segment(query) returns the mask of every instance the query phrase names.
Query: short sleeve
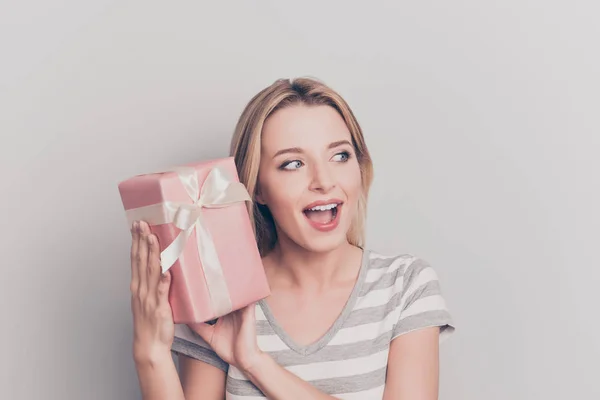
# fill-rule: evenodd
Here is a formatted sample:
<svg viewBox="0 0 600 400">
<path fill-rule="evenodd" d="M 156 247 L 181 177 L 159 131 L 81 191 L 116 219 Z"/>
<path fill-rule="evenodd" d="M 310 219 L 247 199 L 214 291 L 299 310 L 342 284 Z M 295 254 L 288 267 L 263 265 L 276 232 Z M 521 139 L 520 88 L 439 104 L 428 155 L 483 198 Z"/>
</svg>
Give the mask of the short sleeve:
<svg viewBox="0 0 600 400">
<path fill-rule="evenodd" d="M 207 363 L 227 372 L 229 365 L 223 360 L 211 349 L 209 344 L 205 341 L 195 332 L 185 324 L 175 324 L 175 335 L 171 351 L 176 355 L 182 354 L 195 359 Z"/>
<path fill-rule="evenodd" d="M 437 274 L 430 264 L 421 258 L 416 257 L 403 269 L 399 269 L 397 279 L 402 281 L 398 286 L 402 288 L 399 297 L 398 306 L 398 319 L 393 328 L 392 340 L 401 335 L 418 329 L 436 326 L 440 326 L 440 343 L 448 338 L 455 330 L 454 324 L 442 293 Z"/>
</svg>

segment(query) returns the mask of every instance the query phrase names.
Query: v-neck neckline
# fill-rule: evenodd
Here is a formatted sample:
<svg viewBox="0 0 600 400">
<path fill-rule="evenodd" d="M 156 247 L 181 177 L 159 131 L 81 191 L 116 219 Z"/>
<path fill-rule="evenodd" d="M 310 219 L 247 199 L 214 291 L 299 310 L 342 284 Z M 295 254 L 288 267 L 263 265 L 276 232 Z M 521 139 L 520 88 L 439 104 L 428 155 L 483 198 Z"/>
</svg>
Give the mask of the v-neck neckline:
<svg viewBox="0 0 600 400">
<path fill-rule="evenodd" d="M 334 322 L 324 334 L 313 343 L 306 345 L 301 345 L 297 343 L 291 338 L 277 321 L 265 299 L 258 300 L 258 302 L 267 320 L 276 334 L 290 349 L 302 355 L 308 355 L 316 352 L 327 345 L 339 330 L 353 309 L 363 284 L 367 269 L 367 265 L 369 258 L 367 249 L 363 248 L 359 273 L 354 285 L 353 289 L 349 297 L 340 313 Z"/>
</svg>

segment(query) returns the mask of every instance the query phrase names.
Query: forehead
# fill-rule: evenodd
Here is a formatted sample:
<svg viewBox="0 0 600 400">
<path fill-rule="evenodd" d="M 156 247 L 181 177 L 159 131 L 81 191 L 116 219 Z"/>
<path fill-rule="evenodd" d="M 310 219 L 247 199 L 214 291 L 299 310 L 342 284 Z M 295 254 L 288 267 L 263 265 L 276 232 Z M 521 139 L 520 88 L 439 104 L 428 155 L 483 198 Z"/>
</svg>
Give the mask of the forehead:
<svg viewBox="0 0 600 400">
<path fill-rule="evenodd" d="M 300 105 L 295 105 L 277 111 L 268 118 L 263 127 L 261 147 L 265 153 L 273 153 L 283 148 L 300 147 L 305 149 L 326 147 L 331 142 L 345 139 L 351 141 L 351 135 L 343 119 L 333 107 L 325 105 L 312 106 Z"/>
</svg>

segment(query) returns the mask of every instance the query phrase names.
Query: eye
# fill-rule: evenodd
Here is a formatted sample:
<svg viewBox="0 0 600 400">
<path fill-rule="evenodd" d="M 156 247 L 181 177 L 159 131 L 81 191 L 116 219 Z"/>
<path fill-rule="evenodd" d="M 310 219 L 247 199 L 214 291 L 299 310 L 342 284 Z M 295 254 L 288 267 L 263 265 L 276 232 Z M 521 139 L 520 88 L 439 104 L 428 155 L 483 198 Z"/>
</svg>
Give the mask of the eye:
<svg viewBox="0 0 600 400">
<path fill-rule="evenodd" d="M 292 160 L 294 161 L 290 161 L 286 162 L 280 166 L 280 169 L 285 170 L 294 170 L 300 168 L 303 164 L 301 161 L 297 160 Z"/>
<path fill-rule="evenodd" d="M 350 157 L 350 153 L 346 151 L 344 151 L 333 155 L 335 156 L 331 159 L 334 161 L 341 162 L 347 162 Z"/>
</svg>

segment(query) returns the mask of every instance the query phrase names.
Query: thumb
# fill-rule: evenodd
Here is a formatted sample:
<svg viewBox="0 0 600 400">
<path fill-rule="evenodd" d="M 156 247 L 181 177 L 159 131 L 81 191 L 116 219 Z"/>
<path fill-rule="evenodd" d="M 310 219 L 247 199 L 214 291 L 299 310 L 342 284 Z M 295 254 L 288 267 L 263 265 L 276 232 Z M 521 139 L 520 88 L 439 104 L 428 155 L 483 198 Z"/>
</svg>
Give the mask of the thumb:
<svg viewBox="0 0 600 400">
<path fill-rule="evenodd" d="M 250 323 L 255 322 L 256 303 L 252 303 L 244 307 L 241 311 L 241 318 L 243 323 Z"/>
<path fill-rule="evenodd" d="M 187 325 L 202 338 L 207 344 L 211 345 L 213 335 L 215 327 L 210 325 L 206 323 L 192 323 Z"/>
<path fill-rule="evenodd" d="M 255 305 L 254 303 L 245 307 L 241 310 L 239 310 L 239 328 L 247 334 L 252 335 L 256 335 L 256 328 Z"/>
</svg>

